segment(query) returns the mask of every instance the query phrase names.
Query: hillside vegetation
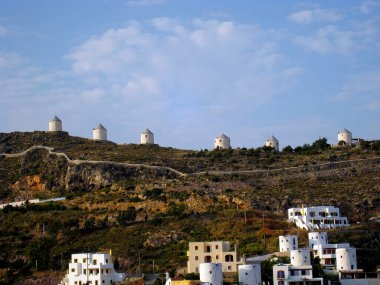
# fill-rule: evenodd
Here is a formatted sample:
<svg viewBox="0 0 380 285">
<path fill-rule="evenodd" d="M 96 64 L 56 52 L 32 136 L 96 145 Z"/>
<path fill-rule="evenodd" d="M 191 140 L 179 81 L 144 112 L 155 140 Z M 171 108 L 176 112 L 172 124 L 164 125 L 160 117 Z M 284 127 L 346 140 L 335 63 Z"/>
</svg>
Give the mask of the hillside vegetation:
<svg viewBox="0 0 380 285">
<path fill-rule="evenodd" d="M 64 196 L 68 199 L 59 203 L 31 204 L 18 208 L 6 207 L 0 214 L 0 280 L 13 280 L 37 270 L 65 269 L 71 253 L 87 251 L 112 250 L 121 269 L 131 272 L 138 271 L 138 255 L 142 260 L 141 270 L 151 272 L 153 259 L 159 271 L 179 269 L 186 265 L 186 252 L 189 241 L 215 240 L 228 240 L 239 245 L 239 252 L 248 256 L 277 251 L 278 235 L 288 233 L 299 233 L 301 242 L 306 242 L 306 232 L 298 230 L 286 222 L 286 211 L 288 207 L 304 205 L 332 205 L 340 207 L 342 213 L 355 225 L 349 229 L 329 232 L 330 240 L 343 240 L 351 243 L 358 248 L 359 263 L 364 269 L 373 270 L 379 264 L 380 248 L 379 225 L 369 220 L 380 215 L 380 161 L 377 147 L 333 148 L 323 144 L 319 147 L 309 145 L 277 153 L 268 148 L 201 151 L 181 150 L 150 145 L 118 145 L 111 142 L 100 142 L 69 136 L 66 132 L 48 133 L 44 132 L 18 133 L 0 134 L 0 153 L 19 153 L 37 145 L 52 147 L 55 152 L 63 152 L 72 160 L 110 161 L 163 166 L 173 168 L 187 174 L 183 176 L 165 170 L 107 163 L 85 163 L 76 165 L 67 161 L 64 157 L 51 154 L 45 149 L 34 149 L 19 157 L 0 156 L 0 198 L 3 203 L 23 199 Z"/>
</svg>

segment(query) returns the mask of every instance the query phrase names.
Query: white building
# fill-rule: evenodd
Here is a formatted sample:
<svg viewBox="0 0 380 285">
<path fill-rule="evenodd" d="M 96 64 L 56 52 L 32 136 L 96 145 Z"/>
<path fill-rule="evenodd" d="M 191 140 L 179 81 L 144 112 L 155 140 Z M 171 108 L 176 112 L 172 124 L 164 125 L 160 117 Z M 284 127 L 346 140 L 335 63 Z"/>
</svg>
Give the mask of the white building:
<svg viewBox="0 0 380 285">
<path fill-rule="evenodd" d="M 357 269 L 356 248 L 350 247 L 346 247 L 336 248 L 336 267 L 338 271 L 342 271 L 357 270 Z"/>
<path fill-rule="evenodd" d="M 189 250 L 187 253 L 188 258 L 187 265 L 187 273 L 199 273 L 200 267 L 199 269 L 200 264 L 205 263 L 220 263 L 222 267 L 222 272 L 237 272 L 238 270 L 237 266 L 243 263 L 237 260 L 237 249 L 232 250 L 229 242 L 223 241 L 214 241 L 210 242 L 189 242 Z"/>
<path fill-rule="evenodd" d="M 140 143 L 143 144 L 154 144 L 154 134 L 148 129 L 147 129 L 141 133 L 140 139 Z"/>
<path fill-rule="evenodd" d="M 249 264 L 239 265 L 238 268 L 239 284 L 244 285 L 261 285 L 261 266 L 258 262 L 257 264 Z"/>
<path fill-rule="evenodd" d="M 297 250 L 291 250 L 290 252 L 290 256 L 291 264 L 297 266 L 311 265 L 310 253 L 310 249 L 299 249 Z"/>
<path fill-rule="evenodd" d="M 56 116 L 54 116 L 50 122 L 49 120 L 49 132 L 62 131 L 62 121 Z"/>
<path fill-rule="evenodd" d="M 101 124 L 100 124 L 95 128 L 93 130 L 93 140 L 99 140 L 106 141 L 107 139 L 107 129 Z"/>
<path fill-rule="evenodd" d="M 59 285 L 82 285 L 86 284 L 99 285 L 106 285 L 117 284 L 118 282 L 122 282 L 125 278 L 125 274 L 115 272 L 113 263 L 111 255 L 103 253 L 82 253 L 78 254 L 72 254 L 71 261 L 69 264 L 69 268 L 68 272 L 64 278 Z"/>
<path fill-rule="evenodd" d="M 338 133 L 338 144 L 341 140 L 342 141 L 347 145 L 352 145 L 352 133 L 346 129 L 344 129 L 339 132 Z"/>
<path fill-rule="evenodd" d="M 320 258 L 320 263 L 325 270 L 329 271 L 350 270 L 353 266 L 353 269 L 357 269 L 356 258 L 356 252 L 355 248 L 351 247 L 349 243 L 329 244 L 327 234 L 326 232 L 312 232 L 308 234 L 309 243 L 309 247 L 313 252 L 314 256 Z"/>
<path fill-rule="evenodd" d="M 266 144 L 264 144 L 268 147 L 272 147 L 274 150 L 279 151 L 279 142 L 277 138 L 276 139 L 273 135 L 266 140 Z"/>
<path fill-rule="evenodd" d="M 288 209 L 288 221 L 295 223 L 297 227 L 309 230 L 330 229 L 347 227 L 350 226 L 346 217 L 341 217 L 340 214 L 339 208 L 331 206 L 318 206 L 312 207 L 292 208 Z"/>
<path fill-rule="evenodd" d="M 312 266 L 310 263 L 310 251 L 306 249 L 301 251 L 297 250 L 290 252 L 291 257 L 298 257 L 291 260 L 291 264 L 281 264 L 273 266 L 273 285 L 285 285 L 308 284 L 323 284 L 323 278 L 313 278 L 312 270 Z"/>
<path fill-rule="evenodd" d="M 214 141 L 215 149 L 229 149 L 231 147 L 230 144 L 230 138 L 224 134 L 219 135 L 221 136 L 216 137 Z"/>
<path fill-rule="evenodd" d="M 298 236 L 296 235 L 288 235 L 284 236 L 279 236 L 279 246 L 280 252 L 284 252 L 298 249 Z"/>
<path fill-rule="evenodd" d="M 308 234 L 309 248 L 313 249 L 315 245 L 324 245 L 328 243 L 328 239 L 327 234 L 326 232 L 309 232 Z"/>
<path fill-rule="evenodd" d="M 199 266 L 199 271 L 201 284 L 218 285 L 223 285 L 223 279 L 222 264 L 218 263 L 201 263 Z"/>
</svg>

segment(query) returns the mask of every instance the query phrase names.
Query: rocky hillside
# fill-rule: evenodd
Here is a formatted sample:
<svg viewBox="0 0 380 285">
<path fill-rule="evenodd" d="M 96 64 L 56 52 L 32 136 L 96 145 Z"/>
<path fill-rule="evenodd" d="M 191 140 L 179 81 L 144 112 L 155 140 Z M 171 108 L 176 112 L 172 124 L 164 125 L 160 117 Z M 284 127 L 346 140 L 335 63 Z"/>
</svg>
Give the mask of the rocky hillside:
<svg viewBox="0 0 380 285">
<path fill-rule="evenodd" d="M 287 207 L 305 205 L 337 205 L 352 223 L 361 222 L 350 230 L 335 231 L 330 234 L 339 240 L 342 236 L 359 248 L 360 262 L 370 269 L 380 262 L 376 256 L 380 256 L 379 224 L 370 222 L 372 218 L 380 215 L 380 156 L 378 152 L 344 148 L 338 149 L 324 148 L 302 153 L 286 152 L 277 154 L 266 148 L 207 151 L 194 151 L 139 145 L 118 145 L 111 142 L 100 142 L 69 136 L 66 132 L 49 133 L 43 132 L 0 134 L 0 185 L 0 199 L 2 203 L 24 199 L 66 196 L 68 200 L 58 203 L 31 205 L 16 209 L 7 207 L 0 214 L 0 268 L 13 267 L 10 279 L 29 274 L 35 269 L 33 260 L 39 260 L 40 270 L 64 268 L 71 253 L 90 250 L 112 249 L 123 269 L 136 270 L 138 254 L 144 260 L 142 268 L 148 270 L 153 259 L 161 270 L 178 269 L 185 265 L 187 242 L 191 240 L 225 239 L 239 244 L 240 252 L 249 255 L 276 251 L 278 234 L 299 231 L 285 221 Z"/>
</svg>

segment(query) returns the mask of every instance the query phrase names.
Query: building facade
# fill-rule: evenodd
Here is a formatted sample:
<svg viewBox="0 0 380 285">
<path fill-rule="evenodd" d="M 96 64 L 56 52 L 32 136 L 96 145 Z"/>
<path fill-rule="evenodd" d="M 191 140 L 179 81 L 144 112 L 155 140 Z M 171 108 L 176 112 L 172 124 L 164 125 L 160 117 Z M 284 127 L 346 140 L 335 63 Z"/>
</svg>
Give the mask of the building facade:
<svg viewBox="0 0 380 285">
<path fill-rule="evenodd" d="M 309 230 L 331 229 L 338 228 L 349 227 L 350 225 L 346 217 L 340 216 L 340 212 L 338 208 L 331 206 L 318 206 L 312 207 L 292 208 L 288 209 L 288 221 L 295 223 L 297 227 Z"/>
<path fill-rule="evenodd" d="M 314 284 L 323 285 L 323 278 L 313 278 L 312 267 L 310 263 L 310 251 L 306 249 L 302 251 L 298 250 L 290 251 L 291 259 L 291 264 L 281 264 L 273 266 L 273 285 L 285 285 L 308 284 Z M 293 259 L 292 257 L 298 257 Z"/>
<path fill-rule="evenodd" d="M 288 235 L 284 236 L 279 236 L 279 246 L 280 252 L 284 252 L 298 249 L 298 236 L 296 235 Z"/>
<path fill-rule="evenodd" d="M 99 253 L 82 253 L 78 254 L 72 254 L 71 261 L 69 264 L 69 268 L 68 272 L 64 278 L 59 285 L 83 285 L 87 284 L 98 285 L 106 285 L 117 284 L 118 282 L 122 282 L 125 278 L 125 274 L 115 272 L 111 254 Z"/>
<path fill-rule="evenodd" d="M 188 258 L 187 267 L 187 273 L 200 273 L 200 264 L 205 263 L 220 263 L 222 267 L 222 272 L 238 272 L 237 266 L 243 262 L 238 261 L 238 257 L 236 248 L 232 250 L 229 242 L 223 241 L 214 241 L 210 242 L 189 242 L 189 250 L 187 253 Z"/>
</svg>

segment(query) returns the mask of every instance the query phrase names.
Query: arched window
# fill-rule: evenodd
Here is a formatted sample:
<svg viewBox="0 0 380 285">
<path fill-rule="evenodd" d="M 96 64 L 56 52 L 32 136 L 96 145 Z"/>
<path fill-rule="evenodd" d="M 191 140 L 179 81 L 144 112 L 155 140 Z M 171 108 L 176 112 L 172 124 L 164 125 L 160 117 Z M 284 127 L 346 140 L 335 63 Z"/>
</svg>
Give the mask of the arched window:
<svg viewBox="0 0 380 285">
<path fill-rule="evenodd" d="M 233 262 L 233 255 L 226 255 L 225 258 L 225 262 Z"/>
<path fill-rule="evenodd" d="M 212 260 L 211 256 L 205 256 L 204 261 L 206 263 L 211 263 L 212 261 Z"/>
</svg>

